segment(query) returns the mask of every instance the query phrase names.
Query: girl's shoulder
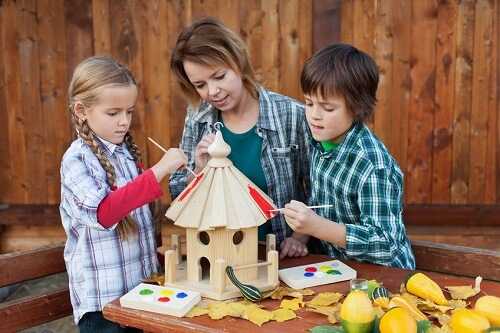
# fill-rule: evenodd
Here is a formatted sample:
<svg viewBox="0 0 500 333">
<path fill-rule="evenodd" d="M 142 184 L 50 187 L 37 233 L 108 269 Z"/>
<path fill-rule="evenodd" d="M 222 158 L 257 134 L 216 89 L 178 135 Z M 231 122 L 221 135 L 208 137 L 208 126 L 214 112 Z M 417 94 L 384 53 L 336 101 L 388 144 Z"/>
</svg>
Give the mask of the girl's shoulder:
<svg viewBox="0 0 500 333">
<path fill-rule="evenodd" d="M 61 169 L 70 171 L 73 170 L 77 170 L 83 168 L 87 168 L 100 169 L 100 164 L 97 158 L 90 148 L 81 138 L 77 138 L 77 139 L 73 141 L 64 154 L 62 160 L 61 165 Z"/>
</svg>

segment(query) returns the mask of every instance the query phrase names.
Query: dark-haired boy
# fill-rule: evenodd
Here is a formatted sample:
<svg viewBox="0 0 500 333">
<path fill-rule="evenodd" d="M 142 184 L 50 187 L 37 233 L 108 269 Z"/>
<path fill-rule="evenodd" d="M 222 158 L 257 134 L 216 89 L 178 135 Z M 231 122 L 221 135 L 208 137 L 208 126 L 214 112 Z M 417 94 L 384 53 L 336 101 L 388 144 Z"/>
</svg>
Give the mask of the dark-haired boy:
<svg viewBox="0 0 500 333">
<path fill-rule="evenodd" d="M 311 205 L 332 205 L 317 209 L 316 213 L 302 202 L 292 201 L 285 206 L 284 212 L 287 223 L 297 232 L 319 238 L 326 254 L 341 259 L 353 259 L 402 268 L 415 269 L 415 261 L 402 219 L 403 199 L 403 175 L 397 163 L 380 140 L 363 123 L 374 111 L 379 75 L 377 66 L 371 57 L 350 45 L 335 44 L 322 49 L 306 62 L 301 75 L 301 86 L 305 96 L 307 121 L 314 139 L 311 166 Z"/>
</svg>

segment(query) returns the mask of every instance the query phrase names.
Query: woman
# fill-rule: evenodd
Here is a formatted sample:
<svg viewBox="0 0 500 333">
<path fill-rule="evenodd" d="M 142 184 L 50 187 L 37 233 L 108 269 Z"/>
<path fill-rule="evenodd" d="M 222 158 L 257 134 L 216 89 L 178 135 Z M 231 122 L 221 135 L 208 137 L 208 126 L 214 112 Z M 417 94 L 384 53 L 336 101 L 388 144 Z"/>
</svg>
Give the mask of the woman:
<svg viewBox="0 0 500 333">
<path fill-rule="evenodd" d="M 208 160 L 208 147 L 214 139 L 213 126 L 216 122 L 223 122 L 222 132 L 224 139 L 232 148 L 229 157 L 237 168 L 272 198 L 278 207 L 282 207 L 292 199 L 298 200 L 302 199 L 306 200 L 309 189 L 309 135 L 303 106 L 292 99 L 267 90 L 257 84 L 244 42 L 235 33 L 213 18 L 206 18 L 197 21 L 183 30 L 179 36 L 171 58 L 171 68 L 190 104 L 185 124 L 181 145 L 189 160 L 188 167 L 198 173 L 204 168 Z M 278 214 L 267 223 L 259 227 L 259 239 L 263 240 L 266 233 L 275 233 L 281 258 L 307 255 L 307 236 L 291 232 L 282 215 Z M 170 179 L 170 191 L 173 197 L 177 196 L 193 178 L 183 169 L 173 174 Z"/>
</svg>

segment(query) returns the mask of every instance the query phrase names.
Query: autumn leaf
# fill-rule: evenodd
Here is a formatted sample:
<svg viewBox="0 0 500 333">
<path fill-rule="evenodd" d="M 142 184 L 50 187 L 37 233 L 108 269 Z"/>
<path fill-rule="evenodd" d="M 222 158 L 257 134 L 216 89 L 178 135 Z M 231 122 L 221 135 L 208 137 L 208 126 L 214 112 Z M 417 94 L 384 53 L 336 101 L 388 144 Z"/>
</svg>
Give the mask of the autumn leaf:
<svg viewBox="0 0 500 333">
<path fill-rule="evenodd" d="M 293 319 L 297 317 L 294 311 L 293 311 L 289 309 L 281 308 L 273 311 L 272 312 L 273 316 L 273 320 L 277 321 L 278 322 L 282 322 L 287 321 Z"/>
<path fill-rule="evenodd" d="M 306 303 L 307 306 L 328 306 L 335 303 L 339 302 L 343 295 L 339 293 L 333 292 L 324 292 L 315 296 L 311 301 L 307 302 Z"/>
</svg>

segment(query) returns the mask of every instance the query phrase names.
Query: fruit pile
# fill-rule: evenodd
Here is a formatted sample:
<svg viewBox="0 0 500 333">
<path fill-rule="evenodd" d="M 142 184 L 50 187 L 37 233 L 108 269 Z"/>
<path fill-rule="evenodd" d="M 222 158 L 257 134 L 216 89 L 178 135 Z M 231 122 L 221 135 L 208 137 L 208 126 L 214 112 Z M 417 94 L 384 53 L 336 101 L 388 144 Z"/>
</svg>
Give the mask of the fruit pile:
<svg viewBox="0 0 500 333">
<path fill-rule="evenodd" d="M 407 279 L 406 283 L 402 285 L 400 294 L 391 296 L 388 290 L 375 281 L 370 281 L 368 292 L 354 290 L 349 293 L 341 305 L 340 318 L 342 326 L 318 326 L 310 330 L 313 333 L 435 333 L 440 332 L 467 333 L 500 332 L 500 298 L 495 296 L 482 296 L 477 299 L 473 308 L 467 308 L 466 299 L 477 294 L 480 290 L 477 283 L 475 290 L 470 286 L 456 287 L 447 287 L 453 297 L 448 301 L 439 285 L 423 273 L 414 273 Z M 439 326 L 430 321 L 439 322 Z"/>
</svg>

